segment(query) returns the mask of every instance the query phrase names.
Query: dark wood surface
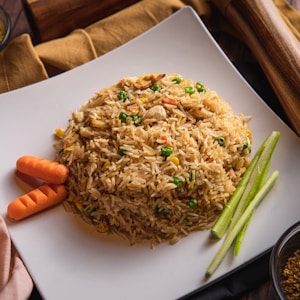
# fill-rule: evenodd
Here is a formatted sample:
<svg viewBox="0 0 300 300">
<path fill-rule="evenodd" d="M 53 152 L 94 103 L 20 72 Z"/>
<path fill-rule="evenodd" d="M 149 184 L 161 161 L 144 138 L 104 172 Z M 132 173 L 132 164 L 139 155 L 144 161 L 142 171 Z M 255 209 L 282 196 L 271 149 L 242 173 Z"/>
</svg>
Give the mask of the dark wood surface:
<svg viewBox="0 0 300 300">
<path fill-rule="evenodd" d="M 129 6 L 139 1 L 140 0 L 127 0 L 123 1 L 117 0 L 104 1 L 94 0 L 89 0 L 86 6 L 86 1 L 78 0 L 67 0 L 63 1 L 59 0 L 24 0 L 23 2 L 28 15 L 30 16 L 32 23 L 37 30 L 35 32 L 40 42 L 44 42 L 60 36 L 64 36 L 70 32 L 75 28 L 79 27 L 83 28 L 103 18 L 119 11 L 124 8 Z"/>
<path fill-rule="evenodd" d="M 22 0 L 0 0 L 0 5 L 3 6 L 10 16 L 12 25 L 12 30 L 11 34 L 10 39 L 12 39 L 24 33 L 29 33 L 34 43 L 38 43 L 39 39 L 36 35 L 36 33 L 32 30 L 31 23 L 29 22 L 23 6 Z M 272 289 L 268 276 L 264 281 L 259 284 L 240 298 L 240 300 L 249 300 L 272 299 L 276 299 Z M 300 0 L 294 0 L 292 4 L 295 4 L 296 8 L 300 9 Z M 33 299 L 39 299 L 39 295 L 35 289 Z M 255 274 L 252 275 L 255 276 Z"/>
<path fill-rule="evenodd" d="M 289 119 L 291 125 L 296 133 L 300 136 L 300 103 L 299 99 L 300 95 L 299 91 L 300 73 L 300 45 L 298 40 L 281 16 L 279 11 L 275 5 L 273 0 L 242 0 L 244 1 L 234 0 L 230 1 L 230 4 L 217 0 L 211 0 L 223 13 L 227 20 L 229 20 L 239 33 L 239 35 L 245 39 L 245 42 L 256 58 L 270 82 L 275 93 L 280 102 L 282 107 Z"/>
</svg>

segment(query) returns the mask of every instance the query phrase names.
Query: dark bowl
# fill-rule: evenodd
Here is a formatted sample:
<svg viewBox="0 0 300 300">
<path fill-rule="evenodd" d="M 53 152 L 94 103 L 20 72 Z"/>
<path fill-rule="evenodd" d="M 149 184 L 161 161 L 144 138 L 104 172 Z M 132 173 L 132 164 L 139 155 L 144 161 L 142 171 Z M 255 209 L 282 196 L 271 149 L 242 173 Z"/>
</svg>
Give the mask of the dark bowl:
<svg viewBox="0 0 300 300">
<path fill-rule="evenodd" d="M 2 6 L 0 6 L 0 27 L 1 25 L 0 34 L 0 51 L 4 48 L 8 41 L 10 35 L 11 29 L 11 24 L 9 16 Z"/>
<path fill-rule="evenodd" d="M 270 275 L 273 287 L 275 293 L 277 298 L 281 300 L 287 299 L 286 294 L 284 291 L 284 286 L 283 281 L 287 278 L 283 274 L 283 270 L 285 269 L 288 259 L 293 256 L 296 250 L 300 251 L 300 222 L 298 222 L 285 231 L 276 243 L 272 251 L 270 258 Z M 298 263 L 297 274 L 300 272 Z M 292 273 L 295 271 L 293 269 Z"/>
</svg>

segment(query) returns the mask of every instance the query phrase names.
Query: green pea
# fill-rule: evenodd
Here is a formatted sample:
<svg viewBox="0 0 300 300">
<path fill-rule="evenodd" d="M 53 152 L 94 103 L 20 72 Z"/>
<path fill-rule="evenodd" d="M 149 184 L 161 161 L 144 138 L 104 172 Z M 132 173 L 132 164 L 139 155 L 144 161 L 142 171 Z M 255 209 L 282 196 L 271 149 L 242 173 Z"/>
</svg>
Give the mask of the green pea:
<svg viewBox="0 0 300 300">
<path fill-rule="evenodd" d="M 198 92 L 202 92 L 206 91 L 206 90 L 204 86 L 201 82 L 197 82 L 196 85 L 197 90 Z"/>
<path fill-rule="evenodd" d="M 121 100 L 126 101 L 128 99 L 128 95 L 126 91 L 122 90 L 118 93 L 118 99 Z"/>
<path fill-rule="evenodd" d="M 185 87 L 185 92 L 189 94 L 194 94 L 195 92 L 195 88 L 192 86 L 187 86 L 189 87 Z"/>
<path fill-rule="evenodd" d="M 141 124 L 142 123 L 142 119 L 141 118 L 140 119 L 138 115 L 135 115 L 131 116 L 133 123 L 137 126 Z"/>
<path fill-rule="evenodd" d="M 153 91 L 158 91 L 160 89 L 160 85 L 158 84 L 154 84 L 149 88 Z"/>
<path fill-rule="evenodd" d="M 127 114 L 123 112 L 122 111 L 119 115 L 119 119 L 120 119 L 122 123 L 125 123 L 127 118 Z"/>
<path fill-rule="evenodd" d="M 191 208 L 193 208 L 197 206 L 198 202 L 195 198 L 194 198 L 190 199 L 190 201 L 188 202 L 188 206 Z"/>
<path fill-rule="evenodd" d="M 163 147 L 161 150 L 161 155 L 165 157 L 166 157 L 170 156 L 173 152 L 173 148 L 171 147 L 165 146 L 167 147 Z"/>
<path fill-rule="evenodd" d="M 174 177 L 172 181 L 172 183 L 173 183 L 179 188 L 183 186 L 183 182 L 180 178 L 176 177 Z"/>
</svg>

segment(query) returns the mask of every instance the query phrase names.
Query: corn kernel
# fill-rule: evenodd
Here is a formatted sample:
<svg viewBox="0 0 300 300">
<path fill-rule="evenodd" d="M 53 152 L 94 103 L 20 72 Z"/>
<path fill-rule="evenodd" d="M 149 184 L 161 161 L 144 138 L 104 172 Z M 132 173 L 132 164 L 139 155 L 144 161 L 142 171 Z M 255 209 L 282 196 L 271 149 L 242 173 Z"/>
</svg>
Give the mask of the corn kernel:
<svg viewBox="0 0 300 300">
<path fill-rule="evenodd" d="M 58 138 L 62 138 L 64 134 L 64 129 L 60 128 L 58 128 L 55 130 L 55 134 Z"/>
<path fill-rule="evenodd" d="M 73 193 L 70 192 L 68 195 L 68 201 L 74 201 L 75 198 Z"/>
<path fill-rule="evenodd" d="M 176 166 L 178 166 L 180 162 L 178 157 L 174 156 L 173 156 L 169 158 L 169 161 L 173 162 Z"/>
<path fill-rule="evenodd" d="M 248 138 L 252 139 L 252 132 L 248 129 L 247 128 L 246 133 L 248 137 Z"/>
<path fill-rule="evenodd" d="M 140 101 L 143 103 L 147 102 L 148 99 L 146 97 L 142 97 L 141 99 L 140 97 Z"/>
<path fill-rule="evenodd" d="M 192 182 L 191 180 L 188 186 L 188 189 L 192 189 L 194 187 L 195 181 L 196 180 L 192 180 Z"/>
<path fill-rule="evenodd" d="M 104 221 L 100 221 L 98 225 L 97 230 L 98 232 L 103 233 L 108 232 L 108 226 L 106 222 Z"/>
<path fill-rule="evenodd" d="M 110 165 L 111 165 L 110 161 L 106 161 L 103 165 L 101 169 L 103 171 L 107 170 Z"/>
<path fill-rule="evenodd" d="M 79 202 L 75 202 L 76 207 L 81 213 L 83 211 L 83 207 L 81 203 Z"/>
</svg>

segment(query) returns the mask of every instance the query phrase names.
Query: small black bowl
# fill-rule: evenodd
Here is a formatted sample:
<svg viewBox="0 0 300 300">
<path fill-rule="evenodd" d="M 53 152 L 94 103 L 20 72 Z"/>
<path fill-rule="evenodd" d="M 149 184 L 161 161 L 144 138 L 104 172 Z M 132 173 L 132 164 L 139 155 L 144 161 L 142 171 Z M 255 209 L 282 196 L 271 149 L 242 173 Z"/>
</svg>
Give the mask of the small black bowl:
<svg viewBox="0 0 300 300">
<path fill-rule="evenodd" d="M 284 279 L 283 272 L 287 262 L 288 258 L 292 256 L 296 250 L 300 250 L 300 222 L 298 222 L 285 231 L 276 243 L 272 250 L 270 258 L 270 263 L 269 267 L 270 275 L 274 291 L 278 299 L 282 300 L 286 299 L 284 292 L 282 283 Z"/>
<path fill-rule="evenodd" d="M 11 22 L 9 16 L 2 6 L 0 6 L 0 25 L 3 32 L 0 37 L 0 51 L 5 47 L 8 41 L 11 31 Z"/>
</svg>

